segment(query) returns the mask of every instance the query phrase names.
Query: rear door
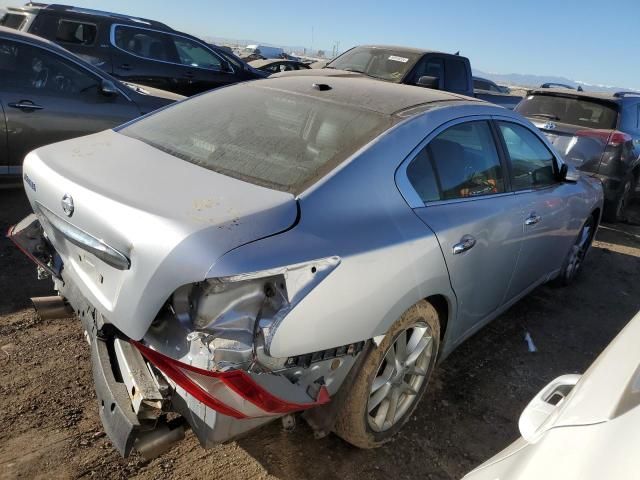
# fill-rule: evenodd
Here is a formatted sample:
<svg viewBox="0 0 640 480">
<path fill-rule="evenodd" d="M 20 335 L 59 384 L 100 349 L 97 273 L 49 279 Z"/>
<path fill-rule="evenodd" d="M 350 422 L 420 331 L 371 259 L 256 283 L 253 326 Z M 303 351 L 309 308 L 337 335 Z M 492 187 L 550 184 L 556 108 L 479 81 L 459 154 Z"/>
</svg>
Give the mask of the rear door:
<svg viewBox="0 0 640 480">
<path fill-rule="evenodd" d="M 574 240 L 581 225 L 570 223 L 573 196 L 579 196 L 571 185 L 558 181 L 557 176 L 558 167 L 554 155 L 532 130 L 522 124 L 498 119 L 497 124 L 502 141 L 510 162 L 511 184 L 522 209 L 522 215 L 519 219 L 519 227 L 523 233 L 522 248 L 507 297 L 512 298 L 545 280 L 549 274 L 560 268 L 568 251 Z M 575 198 L 577 204 L 581 202 L 580 198 Z"/>
<path fill-rule="evenodd" d="M 454 336 L 462 335 L 483 320 L 503 304 L 518 256 L 522 234 L 520 205 L 515 195 L 509 192 L 507 172 L 495 143 L 496 136 L 488 119 L 474 121 L 454 122 L 442 127 L 406 168 L 406 177 L 425 204 L 414 211 L 437 236 L 448 268 L 452 286 L 458 301 L 458 319 Z"/>
<path fill-rule="evenodd" d="M 0 39 L 0 103 L 4 104 L 8 134 L 9 166 L 20 169 L 25 155 L 30 151 L 44 145 L 114 127 L 139 115 L 139 108 L 122 94 L 106 96 L 100 92 L 101 78 L 77 64 L 49 50 L 25 43 Z"/>
<path fill-rule="evenodd" d="M 186 94 L 189 81 L 188 69 L 180 64 L 177 51 L 170 35 L 166 33 L 146 28 L 115 24 L 111 28 L 112 71 L 115 76 L 127 81 L 170 91 L 181 94 Z"/>
</svg>

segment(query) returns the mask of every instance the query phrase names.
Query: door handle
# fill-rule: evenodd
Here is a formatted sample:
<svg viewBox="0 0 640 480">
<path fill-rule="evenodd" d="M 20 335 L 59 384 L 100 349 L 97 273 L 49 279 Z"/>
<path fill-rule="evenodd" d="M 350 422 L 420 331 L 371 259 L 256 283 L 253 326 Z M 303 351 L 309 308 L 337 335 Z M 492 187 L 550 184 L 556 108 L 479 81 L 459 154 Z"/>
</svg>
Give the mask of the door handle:
<svg viewBox="0 0 640 480">
<path fill-rule="evenodd" d="M 119 65 L 121 66 L 118 67 L 123 70 L 132 70 L 132 68 L 130 64 L 125 64 L 127 63 Z"/>
<path fill-rule="evenodd" d="M 454 255 L 459 254 L 471 249 L 476 243 L 476 239 L 470 235 L 464 235 L 461 239 L 459 243 L 453 245 L 452 251 Z"/>
<path fill-rule="evenodd" d="M 45 108 L 41 106 L 36 104 L 28 100 L 21 100 L 21 101 L 7 104 L 10 107 L 15 108 L 23 110 L 40 110 Z"/>
<path fill-rule="evenodd" d="M 542 220 L 542 217 L 538 215 L 534 214 L 532 214 L 527 218 L 525 220 L 525 225 L 534 225 L 538 223 Z"/>
</svg>

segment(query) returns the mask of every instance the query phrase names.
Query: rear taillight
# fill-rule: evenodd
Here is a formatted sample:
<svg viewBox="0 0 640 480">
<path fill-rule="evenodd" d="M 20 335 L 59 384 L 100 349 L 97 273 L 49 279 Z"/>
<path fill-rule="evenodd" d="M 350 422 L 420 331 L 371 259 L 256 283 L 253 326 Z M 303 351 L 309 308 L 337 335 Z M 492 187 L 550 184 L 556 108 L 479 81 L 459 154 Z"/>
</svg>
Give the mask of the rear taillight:
<svg viewBox="0 0 640 480">
<path fill-rule="evenodd" d="M 581 137 L 594 138 L 600 140 L 602 143 L 613 146 L 618 146 L 623 144 L 632 140 L 631 136 L 623 132 L 615 130 L 593 129 L 587 129 L 583 130 L 579 130 L 575 132 L 575 137 Z"/>
<path fill-rule="evenodd" d="M 331 400 L 325 386 L 320 387 L 315 401 L 305 402 L 290 401 L 277 397 L 254 380 L 251 375 L 242 370 L 235 370 L 222 372 L 205 370 L 180 362 L 147 347 L 139 342 L 131 341 L 140 351 L 146 359 L 180 387 L 201 402 L 220 413 L 238 419 L 274 416 L 307 409 L 327 403 Z M 283 377 L 272 376 L 276 379 L 284 380 Z"/>
</svg>

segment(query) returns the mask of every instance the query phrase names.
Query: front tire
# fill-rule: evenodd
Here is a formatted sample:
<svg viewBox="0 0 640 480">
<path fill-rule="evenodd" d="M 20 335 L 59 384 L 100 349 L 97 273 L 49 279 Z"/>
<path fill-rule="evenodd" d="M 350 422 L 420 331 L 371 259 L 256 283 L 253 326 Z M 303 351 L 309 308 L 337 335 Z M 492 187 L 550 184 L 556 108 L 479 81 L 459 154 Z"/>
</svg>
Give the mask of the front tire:
<svg viewBox="0 0 640 480">
<path fill-rule="evenodd" d="M 406 311 L 391 327 L 380 344 L 369 350 L 336 419 L 335 431 L 341 438 L 360 448 L 375 448 L 389 441 L 397 433 L 410 417 L 425 391 L 431 374 L 434 368 L 440 343 L 440 327 L 436 310 L 431 304 L 423 300 Z"/>
</svg>

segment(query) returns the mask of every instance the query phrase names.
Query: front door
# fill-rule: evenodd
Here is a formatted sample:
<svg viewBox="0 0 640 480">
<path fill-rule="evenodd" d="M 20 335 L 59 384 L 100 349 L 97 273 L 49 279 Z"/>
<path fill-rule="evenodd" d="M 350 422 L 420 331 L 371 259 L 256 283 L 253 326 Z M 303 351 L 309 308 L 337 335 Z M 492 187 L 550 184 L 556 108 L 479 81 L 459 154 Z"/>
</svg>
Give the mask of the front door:
<svg viewBox="0 0 640 480">
<path fill-rule="evenodd" d="M 505 167 L 496 147 L 495 136 L 488 120 L 457 123 L 447 128 L 430 141 L 407 168 L 407 177 L 425 203 L 423 207 L 414 210 L 437 237 L 448 268 L 451 284 L 458 300 L 458 315 L 453 334 L 456 339 L 477 325 L 503 304 L 519 253 L 522 234 L 520 204 L 515 194 L 509 192 Z"/>
<path fill-rule="evenodd" d="M 36 46 L 20 42 L 1 40 L 0 51 L 0 64 L 0 101 L 5 108 L 10 168 L 20 171 L 24 157 L 29 151 L 44 145 L 114 127 L 139 115 L 139 108 L 122 94 L 106 96 L 101 91 L 102 78 L 53 52 Z"/>
<path fill-rule="evenodd" d="M 511 183 L 522 209 L 520 224 L 523 234 L 522 248 L 514 276 L 509 289 L 508 298 L 514 297 L 547 278 L 550 273 L 560 268 L 565 257 L 582 225 L 569 223 L 572 216 L 567 210 L 571 209 L 571 186 L 558 181 L 556 162 L 554 156 L 536 134 L 523 125 L 505 121 L 498 121 L 497 126 L 511 164 Z"/>
</svg>

